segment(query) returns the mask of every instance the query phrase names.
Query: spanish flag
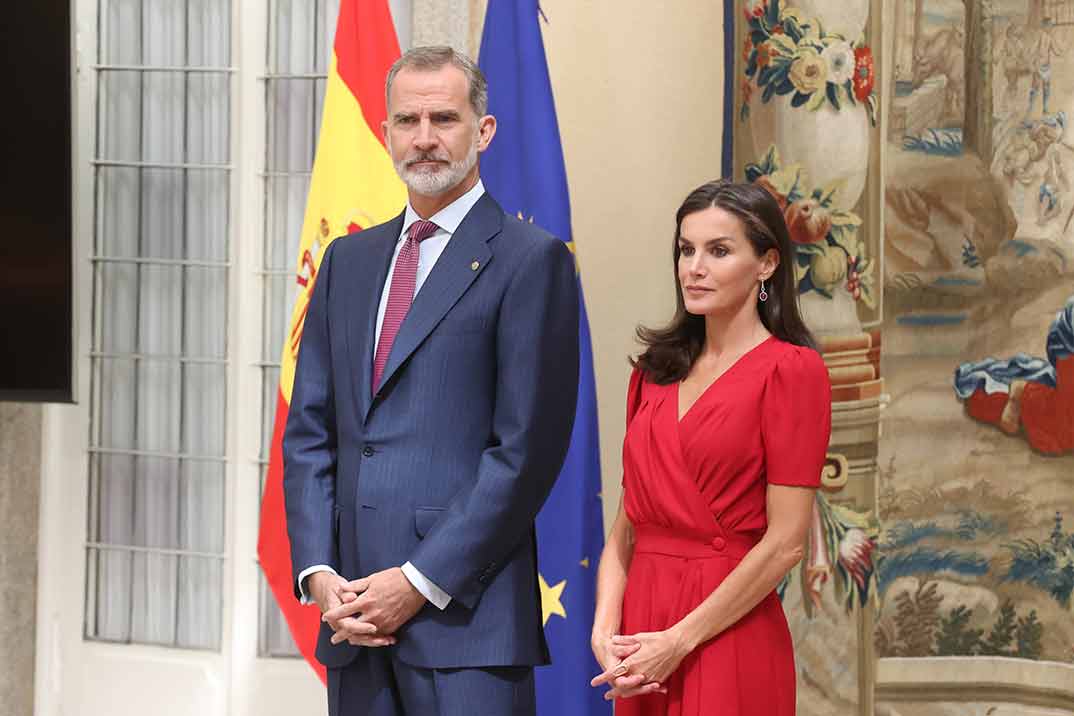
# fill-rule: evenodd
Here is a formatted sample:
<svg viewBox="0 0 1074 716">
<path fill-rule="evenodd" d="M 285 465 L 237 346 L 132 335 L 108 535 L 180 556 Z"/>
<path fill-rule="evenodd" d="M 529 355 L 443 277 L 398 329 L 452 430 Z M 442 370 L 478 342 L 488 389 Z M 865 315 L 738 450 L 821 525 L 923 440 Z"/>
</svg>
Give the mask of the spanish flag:
<svg viewBox="0 0 1074 716">
<path fill-rule="evenodd" d="M 388 69 L 401 54 L 387 0 L 342 0 L 335 34 L 333 55 L 328 73 L 322 120 L 296 264 L 297 297 L 286 342 L 282 350 L 279 390 L 267 477 L 261 504 L 258 559 L 300 651 L 324 681 L 325 669 L 313 658 L 321 615 L 316 606 L 301 606 L 293 595 L 293 577 L 284 506 L 282 445 L 303 326 L 321 258 L 332 239 L 386 221 L 398 214 L 406 199 L 405 187 L 395 172 L 380 129 L 386 115 L 384 84 Z"/>
</svg>

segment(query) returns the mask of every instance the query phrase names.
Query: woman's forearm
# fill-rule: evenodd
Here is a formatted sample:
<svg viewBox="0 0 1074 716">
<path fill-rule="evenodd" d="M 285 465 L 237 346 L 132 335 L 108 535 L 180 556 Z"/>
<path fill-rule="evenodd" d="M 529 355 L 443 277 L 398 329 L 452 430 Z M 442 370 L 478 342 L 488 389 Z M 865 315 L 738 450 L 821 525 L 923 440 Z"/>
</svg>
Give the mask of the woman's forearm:
<svg viewBox="0 0 1074 716">
<path fill-rule="evenodd" d="M 803 550 L 800 546 L 788 547 L 780 544 L 775 540 L 762 540 L 741 561 L 728 576 L 705 600 L 672 628 L 690 651 L 713 638 L 740 620 L 773 591 L 786 574 L 802 557 Z"/>
<path fill-rule="evenodd" d="M 622 602 L 626 587 L 627 575 L 633 552 L 633 529 L 622 512 L 617 518 L 603 550 L 598 569 L 596 587 L 596 606 L 593 629 L 593 635 L 610 636 L 618 632 L 621 620 Z"/>
</svg>

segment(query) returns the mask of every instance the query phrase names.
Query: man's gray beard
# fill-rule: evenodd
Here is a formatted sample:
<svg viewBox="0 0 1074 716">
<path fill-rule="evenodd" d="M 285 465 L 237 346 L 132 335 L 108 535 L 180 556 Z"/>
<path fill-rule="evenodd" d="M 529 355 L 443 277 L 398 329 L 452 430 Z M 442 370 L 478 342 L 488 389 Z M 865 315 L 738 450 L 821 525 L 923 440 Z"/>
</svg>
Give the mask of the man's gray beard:
<svg viewBox="0 0 1074 716">
<path fill-rule="evenodd" d="M 452 189 L 462 182 L 477 162 L 477 146 L 476 141 L 471 147 L 466 157 L 461 161 L 449 163 L 447 167 L 434 172 L 409 170 L 406 166 L 405 161 L 394 164 L 397 173 L 409 189 L 420 195 L 429 196 L 437 196 Z"/>
</svg>

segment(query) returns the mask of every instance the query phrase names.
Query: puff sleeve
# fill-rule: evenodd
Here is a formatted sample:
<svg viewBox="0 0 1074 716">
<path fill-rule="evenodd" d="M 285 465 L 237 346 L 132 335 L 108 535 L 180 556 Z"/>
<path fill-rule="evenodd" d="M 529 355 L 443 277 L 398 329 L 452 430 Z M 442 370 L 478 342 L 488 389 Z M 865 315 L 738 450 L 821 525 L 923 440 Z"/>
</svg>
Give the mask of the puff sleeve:
<svg viewBox="0 0 1074 716">
<path fill-rule="evenodd" d="M 819 488 L 831 431 L 831 387 L 828 373 L 822 358 L 815 350 L 794 345 L 778 362 L 767 380 L 762 402 L 761 428 L 764 451 L 766 481 L 770 484 Z"/>
<path fill-rule="evenodd" d="M 628 427 L 630 423 L 641 404 L 642 391 L 644 379 L 643 371 L 638 367 L 634 367 L 629 380 L 626 404 L 626 423 Z"/>
<path fill-rule="evenodd" d="M 626 428 L 629 432 L 630 425 L 643 402 L 642 398 L 644 389 L 645 377 L 643 370 L 635 366 L 630 376 L 626 399 Z M 623 453 L 624 468 L 620 484 L 625 488 L 626 482 L 627 443 L 627 436 L 624 434 Z"/>
</svg>

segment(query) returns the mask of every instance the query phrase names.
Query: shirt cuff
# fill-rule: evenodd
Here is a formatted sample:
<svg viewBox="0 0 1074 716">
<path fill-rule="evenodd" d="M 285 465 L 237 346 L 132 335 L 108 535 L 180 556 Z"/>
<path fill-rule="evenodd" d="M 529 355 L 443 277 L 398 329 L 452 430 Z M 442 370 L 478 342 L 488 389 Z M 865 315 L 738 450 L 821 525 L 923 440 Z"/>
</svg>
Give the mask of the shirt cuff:
<svg viewBox="0 0 1074 716">
<path fill-rule="evenodd" d="M 304 605 L 312 604 L 313 601 L 308 592 L 306 582 L 307 577 L 317 572 L 329 572 L 338 576 L 338 574 L 331 566 L 321 564 L 309 567 L 301 572 L 298 577 L 298 582 L 300 594 L 300 603 Z"/>
<path fill-rule="evenodd" d="M 410 562 L 406 562 L 401 568 L 404 574 L 414 587 L 418 591 L 431 603 L 441 610 L 445 610 L 452 598 L 433 582 L 429 580 L 416 568 Z"/>
</svg>

